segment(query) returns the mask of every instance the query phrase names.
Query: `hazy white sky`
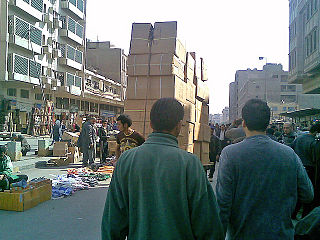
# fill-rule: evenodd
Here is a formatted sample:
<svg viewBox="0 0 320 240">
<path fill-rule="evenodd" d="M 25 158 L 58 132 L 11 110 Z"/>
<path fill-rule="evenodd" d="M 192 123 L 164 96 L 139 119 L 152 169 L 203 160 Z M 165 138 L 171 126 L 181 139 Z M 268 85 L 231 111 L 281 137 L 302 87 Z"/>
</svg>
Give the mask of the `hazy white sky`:
<svg viewBox="0 0 320 240">
<path fill-rule="evenodd" d="M 210 113 L 221 113 L 222 109 L 228 105 L 228 84 L 234 80 L 236 70 L 251 68 L 261 69 L 265 61 L 258 61 L 259 56 L 267 57 L 268 62 L 283 64 L 285 70 L 288 70 L 288 45 L 289 39 L 288 32 L 289 12 L 288 8 L 289 2 L 288 0 L 201 0 L 194 1 L 172 0 L 161 0 L 157 1 L 137 0 L 108 1 L 104 0 L 88 0 L 87 11 L 87 38 L 102 41 L 110 41 L 115 45 L 124 49 L 128 54 L 131 32 L 131 23 L 137 22 L 178 21 L 178 34 L 186 44 L 187 51 L 195 51 L 204 58 L 208 67 L 210 94 Z"/>
</svg>

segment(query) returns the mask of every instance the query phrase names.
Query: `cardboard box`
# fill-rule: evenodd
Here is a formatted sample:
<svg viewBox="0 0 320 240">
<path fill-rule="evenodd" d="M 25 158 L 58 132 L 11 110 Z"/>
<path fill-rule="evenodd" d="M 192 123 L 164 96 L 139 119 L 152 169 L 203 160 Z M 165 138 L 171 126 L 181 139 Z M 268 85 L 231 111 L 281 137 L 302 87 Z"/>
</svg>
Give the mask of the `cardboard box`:
<svg viewBox="0 0 320 240">
<path fill-rule="evenodd" d="M 68 141 L 66 140 L 71 140 L 72 143 L 75 144 L 77 143 L 79 136 L 77 133 L 69 132 L 67 132 L 65 131 L 62 136 L 62 140 Z"/>
<path fill-rule="evenodd" d="M 108 141 L 108 149 L 110 154 L 113 153 L 115 153 L 117 148 L 117 142 L 115 141 Z"/>
<path fill-rule="evenodd" d="M 198 141 L 194 142 L 194 154 L 198 156 L 202 164 L 205 165 L 210 164 L 209 155 L 209 150 L 208 152 L 209 147 L 209 143 L 199 142 L 201 141 Z"/>
<path fill-rule="evenodd" d="M 173 38 L 162 38 L 158 39 L 154 39 L 153 42 L 151 49 L 151 53 L 153 54 L 168 53 L 174 53 L 184 64 L 186 61 L 186 50 L 184 46 L 179 39 Z"/>
<path fill-rule="evenodd" d="M 190 80 L 188 80 L 186 84 L 186 100 L 194 104 L 195 104 L 196 87 L 193 83 L 194 82 Z"/>
<path fill-rule="evenodd" d="M 21 142 L 18 142 L 12 141 L 7 143 L 7 155 L 10 157 L 11 161 L 16 161 L 20 160 L 22 156 L 21 149 Z"/>
<path fill-rule="evenodd" d="M 195 66 L 195 61 L 193 57 L 190 52 L 188 52 L 186 57 L 187 61 L 187 62 L 185 66 L 185 78 L 191 80 L 192 82 L 194 78 Z"/>
<path fill-rule="evenodd" d="M 177 21 L 169 21 L 165 22 L 155 22 L 154 27 L 154 38 L 157 39 L 173 38 L 177 38 Z"/>
<path fill-rule="evenodd" d="M 184 105 L 184 121 L 192 123 L 195 123 L 195 113 L 196 113 L 195 109 L 195 105 L 193 103 L 189 102 L 186 102 L 182 105 Z"/>
<path fill-rule="evenodd" d="M 79 148 L 77 147 L 69 147 L 68 149 L 69 153 L 72 153 L 68 155 L 68 159 L 69 163 L 79 163 L 80 161 L 80 155 Z"/>
<path fill-rule="evenodd" d="M 187 123 L 183 126 L 182 127 L 179 135 L 181 142 L 181 144 L 185 145 L 186 144 L 193 144 L 194 140 L 194 129 L 195 125 L 192 123 Z"/>
<path fill-rule="evenodd" d="M 201 62 L 201 80 L 204 81 L 208 81 L 207 67 L 204 62 L 204 59 L 202 58 L 200 58 Z"/>
<path fill-rule="evenodd" d="M 209 89 L 206 83 L 202 81 L 199 78 L 197 81 L 196 93 L 196 97 L 202 101 L 208 103 L 209 103 Z"/>
<path fill-rule="evenodd" d="M 200 159 L 202 164 L 205 165 L 209 165 L 210 163 L 209 153 L 201 153 L 201 155 Z"/>
<path fill-rule="evenodd" d="M 60 157 L 60 156 L 63 157 L 67 155 L 68 151 L 68 146 L 67 142 L 56 142 L 54 143 L 53 152 L 53 156 Z"/>
<path fill-rule="evenodd" d="M 156 54 L 148 55 L 150 54 L 134 55 L 128 55 L 128 61 L 127 72 L 129 76 L 146 76 L 150 74 L 152 76 L 159 76 L 176 75 L 183 80 L 184 76 L 184 63 L 172 53 L 166 54 Z"/>
<path fill-rule="evenodd" d="M 163 76 L 141 77 L 128 77 L 127 99 L 139 100 L 144 100 L 146 99 L 151 100 L 155 100 L 166 97 L 173 97 L 182 102 L 185 102 L 186 98 L 186 83 L 178 77 L 174 75 L 170 76 Z"/>
<path fill-rule="evenodd" d="M 22 190 L 21 192 L 9 192 L 11 191 L 0 192 L 0 209 L 2 210 L 17 211 L 24 211 L 36 206 L 40 203 L 47 201 L 51 199 L 52 191 L 52 185 L 50 181 L 50 184 L 45 184 L 41 186 L 34 188 L 30 188 L 26 190 Z"/>
<path fill-rule="evenodd" d="M 152 28 L 152 24 L 150 23 L 133 23 L 132 25 L 132 29 L 130 47 L 130 54 L 145 54 L 150 52 L 149 36 Z"/>
</svg>

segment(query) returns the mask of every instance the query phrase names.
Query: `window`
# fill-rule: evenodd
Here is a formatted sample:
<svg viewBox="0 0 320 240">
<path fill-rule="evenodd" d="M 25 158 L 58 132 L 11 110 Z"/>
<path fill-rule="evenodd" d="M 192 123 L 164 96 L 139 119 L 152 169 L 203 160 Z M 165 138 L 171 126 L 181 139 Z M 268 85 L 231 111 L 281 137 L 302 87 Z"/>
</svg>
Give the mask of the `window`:
<svg viewBox="0 0 320 240">
<path fill-rule="evenodd" d="M 12 96 L 16 97 L 17 92 L 16 89 L 12 88 L 8 88 L 7 90 L 7 94 L 8 96 Z"/>
<path fill-rule="evenodd" d="M 29 99 L 29 91 L 27 90 L 21 89 L 20 94 L 21 98 L 24 98 Z"/>
<path fill-rule="evenodd" d="M 275 112 L 278 111 L 278 107 L 272 107 L 271 110 Z"/>
<path fill-rule="evenodd" d="M 283 111 L 286 111 L 288 109 L 285 107 L 283 107 Z"/>
<path fill-rule="evenodd" d="M 36 93 L 35 94 L 35 100 L 42 100 L 42 94 Z"/>
<path fill-rule="evenodd" d="M 308 57 L 316 51 L 318 47 L 318 38 L 317 33 L 318 35 L 318 29 L 316 28 L 312 31 L 311 31 L 305 39 L 306 53 L 306 57 Z"/>
<path fill-rule="evenodd" d="M 288 107 L 288 111 L 291 112 L 291 111 L 295 111 L 295 107 Z"/>
<path fill-rule="evenodd" d="M 46 100 L 47 100 L 51 101 L 52 99 L 52 95 L 48 94 L 45 94 L 45 96 Z"/>
<path fill-rule="evenodd" d="M 288 80 L 288 75 L 281 75 L 281 82 L 287 82 Z"/>
<path fill-rule="evenodd" d="M 283 103 L 287 103 L 296 102 L 296 96 L 294 95 L 281 95 L 281 100 Z"/>
<path fill-rule="evenodd" d="M 278 75 L 273 75 L 272 78 L 278 78 Z"/>
<path fill-rule="evenodd" d="M 296 85 L 288 85 L 287 87 L 287 91 L 290 92 L 295 92 L 296 90 Z"/>
<path fill-rule="evenodd" d="M 258 85 L 255 87 L 258 89 L 261 87 Z"/>
</svg>

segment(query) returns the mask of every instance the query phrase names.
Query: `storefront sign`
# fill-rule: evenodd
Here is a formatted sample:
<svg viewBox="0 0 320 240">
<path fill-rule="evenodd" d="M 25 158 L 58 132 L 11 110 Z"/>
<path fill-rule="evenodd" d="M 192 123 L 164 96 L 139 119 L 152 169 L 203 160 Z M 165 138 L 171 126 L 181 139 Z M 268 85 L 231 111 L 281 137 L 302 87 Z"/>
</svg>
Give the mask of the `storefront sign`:
<svg viewBox="0 0 320 240">
<path fill-rule="evenodd" d="M 80 96 L 81 94 L 81 89 L 78 87 L 72 85 L 71 87 L 70 85 L 70 93 L 74 95 Z"/>
<path fill-rule="evenodd" d="M 102 110 L 101 111 L 101 116 L 110 117 L 115 117 L 115 113 L 110 111 Z"/>
</svg>

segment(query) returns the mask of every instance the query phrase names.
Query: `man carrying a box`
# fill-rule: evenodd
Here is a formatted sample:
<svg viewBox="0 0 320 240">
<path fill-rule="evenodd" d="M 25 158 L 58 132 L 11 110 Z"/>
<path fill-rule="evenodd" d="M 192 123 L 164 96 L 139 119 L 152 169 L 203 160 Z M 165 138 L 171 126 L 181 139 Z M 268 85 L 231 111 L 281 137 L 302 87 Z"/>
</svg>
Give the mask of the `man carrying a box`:
<svg viewBox="0 0 320 240">
<path fill-rule="evenodd" d="M 158 100 L 153 106 L 150 113 L 151 125 L 153 131 L 143 145 L 124 152 L 118 160 L 108 192 L 102 222 L 102 240 L 125 239 L 150 239 L 154 240 L 173 239 L 209 239 L 220 240 L 224 239 L 223 229 L 219 218 L 217 204 L 213 190 L 208 180 L 198 157 L 179 148 L 177 138 L 180 132 L 184 115 L 184 107 L 174 98 L 164 98 Z"/>
<path fill-rule="evenodd" d="M 12 174 L 13 170 L 13 166 L 10 157 L 6 155 L 6 147 L 4 146 L 0 146 L 0 191 L 7 190 L 10 188 L 10 184 L 16 182 L 18 182 L 24 179 L 25 180 L 27 181 L 28 180 L 28 176 L 24 175 L 14 175 Z"/>
</svg>

